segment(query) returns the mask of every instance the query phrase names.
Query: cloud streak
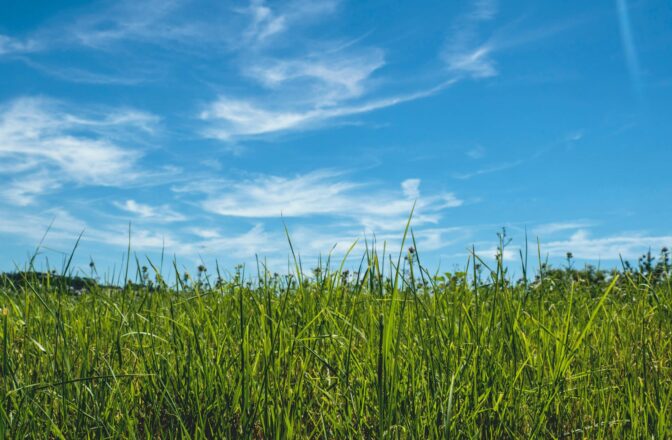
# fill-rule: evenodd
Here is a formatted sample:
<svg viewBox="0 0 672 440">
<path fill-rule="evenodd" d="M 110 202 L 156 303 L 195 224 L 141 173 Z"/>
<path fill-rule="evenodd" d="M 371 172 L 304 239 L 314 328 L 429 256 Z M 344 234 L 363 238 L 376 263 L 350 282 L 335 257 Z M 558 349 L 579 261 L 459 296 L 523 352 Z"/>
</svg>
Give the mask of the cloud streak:
<svg viewBox="0 0 672 440">
<path fill-rule="evenodd" d="M 567 252 L 571 252 L 577 258 L 596 260 L 604 259 L 609 260 L 616 260 L 621 256 L 627 259 L 636 258 L 650 250 L 672 245 L 672 235 L 647 235 L 640 233 L 626 233 L 604 237 L 592 237 L 586 229 L 579 229 L 568 238 L 570 239 L 542 242 L 542 250 L 552 256 L 560 257 L 565 256 Z"/>
<path fill-rule="evenodd" d="M 230 256 L 241 259 L 252 259 L 256 253 L 276 253 L 280 251 L 284 242 L 280 235 L 271 235 L 265 231 L 263 225 L 257 224 L 245 231 L 238 233 L 220 234 L 217 230 L 206 236 L 197 235 L 195 240 L 193 231 L 169 230 L 154 227 L 150 228 L 133 223 L 130 231 L 131 250 L 139 254 L 166 251 L 184 258 L 195 258 L 199 255 L 214 257 Z M 82 244 L 109 246 L 119 251 L 127 250 L 129 242 L 129 224 L 125 222 L 104 223 L 99 221 L 94 224 L 76 217 L 67 210 L 60 208 L 54 208 L 34 213 L 18 213 L 14 216 L 0 218 L 0 234 L 10 234 L 28 241 L 30 245 L 36 245 L 51 225 L 44 244 L 51 250 L 61 252 L 65 255 L 77 238 L 82 233 Z"/>
<path fill-rule="evenodd" d="M 27 206 L 35 203 L 37 197 L 58 190 L 61 186 L 61 182 L 44 171 L 39 171 L 34 173 L 15 178 L 6 183 L 0 191 L 0 197 L 11 204 L 19 206 Z"/>
<path fill-rule="evenodd" d="M 275 91 L 285 86 L 293 92 L 302 91 L 306 96 L 306 100 L 318 108 L 334 104 L 344 100 L 361 96 L 366 90 L 366 83 L 374 72 L 384 66 L 385 62 L 383 50 L 376 48 L 372 48 L 358 52 L 345 54 L 341 53 L 313 54 L 297 59 L 274 59 L 258 61 L 248 68 L 248 75 L 261 83 L 265 87 Z"/>
<path fill-rule="evenodd" d="M 559 222 L 549 223 L 538 225 L 532 229 L 533 236 L 542 237 L 544 238 L 550 235 L 570 230 L 577 230 L 586 228 L 590 227 L 594 225 L 594 223 L 586 221 L 572 221 L 568 222 Z"/>
<path fill-rule="evenodd" d="M 498 72 L 495 64 L 491 57 L 493 47 L 491 43 L 479 41 L 478 29 L 480 25 L 493 19 L 497 11 L 495 2 L 491 0 L 477 0 L 472 3 L 470 10 L 459 18 L 453 26 L 443 51 L 442 57 L 449 73 L 458 77 L 466 77 L 476 79 L 486 78 L 496 76 Z"/>
<path fill-rule="evenodd" d="M 634 41 L 628 8 L 627 0 L 616 0 L 616 5 L 619 23 L 619 26 L 624 53 L 629 74 L 636 93 L 641 96 L 641 71 L 637 52 Z"/>
<path fill-rule="evenodd" d="M 250 180 L 224 182 L 196 183 L 174 189 L 179 192 L 204 192 L 207 196 L 200 204 L 203 210 L 227 217 L 254 218 L 302 217 L 325 216 L 333 218 L 345 218 L 368 231 L 399 231 L 403 227 L 415 203 L 414 224 L 419 225 L 438 222 L 442 210 L 461 206 L 463 202 L 454 193 L 448 192 L 426 195 L 420 193 L 420 179 L 406 179 L 397 191 L 377 190 L 371 183 L 357 183 L 343 178 L 343 173 L 329 170 L 319 170 L 311 173 L 296 176 L 292 178 L 262 175 Z"/>
<path fill-rule="evenodd" d="M 272 109 L 249 101 L 232 99 L 222 96 L 200 113 L 201 119 L 212 124 L 202 133 L 207 137 L 227 141 L 243 137 L 249 137 L 309 128 L 313 128 L 326 121 L 369 112 L 427 97 L 437 93 L 455 83 L 455 80 L 449 80 L 426 90 L 409 94 L 371 100 L 366 102 L 323 108 L 311 108 L 299 110 Z"/>
<path fill-rule="evenodd" d="M 29 40 L 23 40 L 12 37 L 6 35 L 0 34 L 0 56 L 7 55 L 13 55 L 27 53 L 35 51 L 39 49 L 39 45 L 36 41 L 28 39 Z"/>
<path fill-rule="evenodd" d="M 475 177 L 479 176 L 493 173 L 506 170 L 512 168 L 516 167 L 522 164 L 524 162 L 521 160 L 510 162 L 506 162 L 475 170 L 475 171 L 464 173 L 456 173 L 451 177 L 461 180 L 466 180 Z"/>
<path fill-rule="evenodd" d="M 55 190 L 67 182 L 82 185 L 117 186 L 138 180 L 142 173 L 136 165 L 142 154 L 136 149 L 123 146 L 118 142 L 128 141 L 130 132 L 151 132 L 158 119 L 149 114 L 132 110 L 119 110 L 101 114 L 74 113 L 69 111 L 63 103 L 43 98 L 20 98 L 0 106 L 0 157 L 7 166 L 0 168 L 0 174 L 15 176 L 3 193 L 8 201 L 21 205 L 26 205 L 32 202 L 37 195 Z"/>
<path fill-rule="evenodd" d="M 167 223 L 178 222 L 186 220 L 185 216 L 171 209 L 168 205 L 154 206 L 137 202 L 133 199 L 129 199 L 124 202 L 114 202 L 113 204 L 119 209 L 134 215 L 139 220 L 145 220 L 163 223 Z"/>
</svg>

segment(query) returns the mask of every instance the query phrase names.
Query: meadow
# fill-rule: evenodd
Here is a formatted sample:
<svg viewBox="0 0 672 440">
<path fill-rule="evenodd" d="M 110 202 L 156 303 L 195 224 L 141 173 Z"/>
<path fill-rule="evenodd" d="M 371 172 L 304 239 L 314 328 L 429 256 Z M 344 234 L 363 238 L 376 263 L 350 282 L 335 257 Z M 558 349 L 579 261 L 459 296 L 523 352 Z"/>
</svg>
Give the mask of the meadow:
<svg viewBox="0 0 672 440">
<path fill-rule="evenodd" d="M 522 255 L 515 279 L 500 255 L 490 264 L 473 254 L 461 272 L 429 273 L 409 233 L 406 245 L 392 254 L 369 246 L 354 266 L 326 258 L 315 268 L 305 269 L 297 256 L 288 274 L 276 274 L 264 269 L 263 259 L 254 267 L 237 266 L 231 273 L 201 266 L 192 276 L 173 267 L 178 281 L 169 285 L 150 261 L 129 261 L 134 277 L 122 287 L 106 285 L 84 278 L 74 290 L 68 264 L 60 274 L 24 270 L 0 279 L 0 437 L 14 438 L 520 438 L 672 438 L 672 288 L 668 252 L 605 272 L 592 267 L 575 268 L 569 254 L 566 265 L 552 267 L 540 260 L 534 273 L 528 273 L 527 255 Z"/>
</svg>

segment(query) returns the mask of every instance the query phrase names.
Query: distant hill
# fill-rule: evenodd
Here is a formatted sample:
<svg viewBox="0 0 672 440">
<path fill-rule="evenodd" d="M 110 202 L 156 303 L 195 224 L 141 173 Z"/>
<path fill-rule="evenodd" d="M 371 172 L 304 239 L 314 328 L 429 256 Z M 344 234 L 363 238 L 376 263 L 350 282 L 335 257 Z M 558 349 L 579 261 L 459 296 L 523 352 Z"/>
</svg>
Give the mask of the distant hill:
<svg viewBox="0 0 672 440">
<path fill-rule="evenodd" d="M 63 289 L 72 294 L 79 294 L 84 293 L 92 289 L 122 289 L 118 286 L 109 284 L 102 284 L 94 278 L 88 277 L 60 275 L 55 273 L 19 271 L 19 272 L 4 273 L 0 274 L 0 287 L 14 289 L 18 289 L 31 286 L 35 288 L 48 286 L 57 289 Z M 128 283 L 135 287 L 142 287 L 134 283 Z"/>
</svg>

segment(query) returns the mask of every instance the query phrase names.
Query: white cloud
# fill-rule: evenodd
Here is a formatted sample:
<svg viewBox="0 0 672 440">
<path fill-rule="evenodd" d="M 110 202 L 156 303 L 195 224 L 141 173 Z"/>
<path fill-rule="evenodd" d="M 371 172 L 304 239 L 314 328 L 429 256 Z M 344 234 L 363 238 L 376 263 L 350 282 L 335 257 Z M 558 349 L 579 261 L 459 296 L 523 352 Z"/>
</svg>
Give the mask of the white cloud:
<svg viewBox="0 0 672 440">
<path fill-rule="evenodd" d="M 486 150 L 481 146 L 479 145 L 467 151 L 466 154 L 469 158 L 476 160 L 485 157 L 486 153 Z"/>
<path fill-rule="evenodd" d="M 401 229 L 393 232 L 374 233 L 355 229 L 346 229 L 332 228 L 325 231 L 324 227 L 310 227 L 304 226 L 290 227 L 290 237 L 295 250 L 299 252 L 302 257 L 310 257 L 315 258 L 319 255 L 326 256 L 329 252 L 336 260 L 341 257 L 354 245 L 351 256 L 355 259 L 360 259 L 367 246 L 371 249 L 375 242 L 376 250 L 381 254 L 384 246 L 388 255 L 397 255 L 400 249 L 404 224 Z M 418 250 L 422 254 L 442 249 L 454 244 L 459 240 L 464 240 L 470 233 L 466 228 L 436 228 L 430 227 L 419 228 L 413 227 L 413 232 Z M 412 246 L 414 241 L 409 233 L 404 244 L 405 249 Z"/>
<path fill-rule="evenodd" d="M 201 119 L 215 121 L 215 125 L 205 132 L 210 137 L 217 138 L 223 140 L 228 140 L 237 135 L 255 135 L 276 132 L 299 126 L 317 117 L 310 112 L 306 113 L 270 110 L 243 100 L 230 99 L 222 96 L 201 113 Z"/>
<path fill-rule="evenodd" d="M 402 190 L 392 191 L 377 188 L 372 183 L 357 183 L 343 178 L 343 173 L 325 170 L 321 170 L 291 178 L 263 175 L 254 179 L 231 182 L 216 182 L 196 183 L 175 189 L 176 191 L 203 192 L 207 197 L 200 203 L 204 210 L 228 217 L 259 218 L 296 217 L 327 216 L 332 218 L 345 220 L 357 230 L 374 231 L 403 230 L 414 203 L 417 198 L 413 224 L 417 225 L 437 223 L 443 210 L 460 206 L 463 202 L 452 193 L 446 192 L 429 195 L 420 195 L 418 179 L 409 179 L 402 184 Z"/>
<path fill-rule="evenodd" d="M 280 250 L 278 243 L 282 244 L 278 237 L 269 235 L 261 224 L 257 224 L 244 233 L 203 237 L 199 240 L 187 239 L 177 231 L 164 231 L 153 229 L 140 228 L 132 226 L 131 231 L 131 247 L 137 252 L 142 252 L 164 250 L 182 257 L 194 257 L 198 255 L 205 255 L 213 257 L 220 257 L 244 259 L 252 259 L 256 253 L 271 253 Z M 123 249 L 128 245 L 128 225 L 118 225 L 86 232 L 82 239 L 114 246 Z"/>
<path fill-rule="evenodd" d="M 49 75 L 59 80 L 78 83 L 105 85 L 136 85 L 150 80 L 150 73 L 141 69 L 135 72 L 129 66 L 119 66 L 98 72 L 76 67 L 55 65 L 38 62 L 27 57 L 21 57 L 20 60 L 28 66 L 37 70 L 42 73 Z"/>
<path fill-rule="evenodd" d="M 445 58 L 449 71 L 460 74 L 464 74 L 476 78 L 485 78 L 498 75 L 493 60 L 489 57 L 493 49 L 487 45 L 483 45 L 469 50 L 462 48 L 455 50 L 446 51 Z"/>
<path fill-rule="evenodd" d="M 598 238 L 593 238 L 587 230 L 581 229 L 570 235 L 569 239 L 546 242 L 541 242 L 542 251 L 552 256 L 565 256 L 567 252 L 571 252 L 577 258 L 596 260 L 617 260 L 621 256 L 627 259 L 637 258 L 650 249 L 657 250 L 664 246 L 672 247 L 672 235 L 647 235 L 639 233 L 626 233 Z"/>
<path fill-rule="evenodd" d="M 305 101 L 316 107 L 322 107 L 335 104 L 343 100 L 361 96 L 366 90 L 366 86 L 372 74 L 385 64 L 383 50 L 376 48 L 371 48 L 357 53 L 334 53 L 330 51 L 326 53 L 314 54 L 295 59 L 276 59 L 259 61 L 248 68 L 248 74 L 260 82 L 266 87 L 277 90 L 282 87 L 288 88 L 295 93 L 299 91 L 305 95 Z"/>
<path fill-rule="evenodd" d="M 0 53 L 22 53 L 74 47 L 95 50 L 116 50 L 122 43 L 135 42 L 173 49 L 177 46 L 183 51 L 202 53 L 214 50 L 247 50 L 287 31 L 311 23 L 316 19 L 334 12 L 339 2 L 335 0 L 294 0 L 272 7 L 262 0 L 251 0 L 245 8 L 223 2 L 197 2 L 193 0 L 147 0 L 140 2 L 129 0 L 119 0 L 105 5 L 96 4 L 89 7 L 78 8 L 62 14 L 24 40 L 0 34 Z"/>
<path fill-rule="evenodd" d="M 543 224 L 536 226 L 532 231 L 533 234 L 541 238 L 544 238 L 549 235 L 569 230 L 575 230 L 589 227 L 594 225 L 594 223 L 585 221 L 573 221 L 571 222 L 558 222 Z"/>
<path fill-rule="evenodd" d="M 494 61 L 491 57 L 493 47 L 490 43 L 479 41 L 478 26 L 492 19 L 496 12 L 495 2 L 491 0 L 479 0 L 472 3 L 470 10 L 456 21 L 452 29 L 443 51 L 443 59 L 449 72 L 459 77 L 485 78 L 497 75 L 497 71 Z"/>
<path fill-rule="evenodd" d="M 283 59 L 276 56 L 268 57 L 263 49 L 256 48 L 250 56 L 242 56 L 242 73 L 256 81 L 262 88 L 256 93 L 250 93 L 244 98 L 230 94 L 221 94 L 202 110 L 199 117 L 207 122 L 207 128 L 201 132 L 204 136 L 230 142 L 242 138 L 282 132 L 311 129 L 324 124 L 328 121 L 369 112 L 432 95 L 464 78 L 483 78 L 498 75 L 492 55 L 494 51 L 526 43 L 544 35 L 540 32 L 516 37 L 481 39 L 478 28 L 494 17 L 497 8 L 494 0 L 480 0 L 473 2 L 468 12 L 457 19 L 444 48 L 442 56 L 450 75 L 449 79 L 436 86 L 414 93 L 396 94 L 386 98 L 372 98 L 377 85 L 384 84 L 374 76 L 385 64 L 384 51 L 376 47 L 357 47 L 358 40 L 344 44 L 326 41 L 305 41 L 300 38 L 291 40 L 298 50 L 283 51 Z M 246 11 L 251 20 L 250 31 L 257 39 L 276 36 L 294 27 L 279 19 L 300 16 L 310 9 L 300 2 L 274 9 L 262 1 L 254 1 Z M 333 2 L 317 2 L 316 10 L 324 12 L 334 8 Z"/>
<path fill-rule="evenodd" d="M 269 52 L 265 46 L 242 52 L 240 59 L 241 72 L 247 78 L 253 80 L 257 87 L 243 96 L 230 93 L 221 94 L 203 108 L 198 117 L 207 122 L 202 134 L 207 137 L 230 142 L 243 138 L 316 128 L 332 120 L 365 113 L 433 95 L 454 83 L 452 79 L 422 90 L 406 93 L 394 93 L 387 97 L 373 96 L 384 81 L 376 76 L 385 64 L 385 53 L 382 48 L 362 45 L 359 39 L 349 41 L 321 40 L 316 41 L 304 38 L 291 26 L 286 26 L 293 35 L 281 38 L 283 42 L 292 41 L 291 50 Z M 293 23 L 303 24 L 334 10 L 337 3 L 332 1 L 312 2 L 293 2 L 274 9 L 262 1 L 254 1 L 246 12 L 251 18 L 251 31 L 257 39 L 273 35 L 275 40 L 280 40 L 279 34 L 285 31 L 284 27 L 271 30 L 267 28 L 282 17 Z"/>
<path fill-rule="evenodd" d="M 61 187 L 60 182 L 42 171 L 22 176 L 5 183 L 4 187 L 0 191 L 0 197 L 12 204 L 20 206 L 26 206 L 32 204 L 37 196 L 51 192 Z"/>
<path fill-rule="evenodd" d="M 128 51 L 123 46 L 132 43 L 150 45 L 173 52 L 177 50 L 182 58 L 185 54 L 202 54 L 240 49 L 241 37 L 250 19 L 242 19 L 231 4 L 223 2 L 196 2 L 192 0 L 147 0 L 140 2 L 129 0 L 120 0 L 112 2 L 96 2 L 92 5 L 65 10 L 46 25 L 37 29 L 27 38 L 22 40 L 0 34 L 0 53 L 21 53 L 76 49 L 94 52 L 107 51 L 122 55 L 128 64 L 123 67 L 127 73 L 132 65 L 147 65 L 133 55 L 138 50 Z M 131 79 L 107 75 L 54 65 L 27 64 L 67 80 L 97 83 L 138 82 L 140 78 Z M 146 74 L 142 79 L 153 80 L 155 75 Z M 76 78 L 66 78 L 70 72 Z M 155 64 L 160 62 L 156 57 Z"/>
<path fill-rule="evenodd" d="M 559 22 L 547 23 L 541 27 L 512 32 L 517 27 L 516 23 L 491 31 L 487 38 L 483 37 L 484 32 L 482 28 L 492 22 L 497 12 L 497 0 L 476 0 L 471 3 L 471 8 L 454 22 L 444 46 L 442 55 L 447 71 L 456 77 L 478 79 L 493 77 L 499 74 L 493 55 L 497 52 L 539 42 L 543 39 L 556 34 L 584 20 L 578 17 Z"/>
<path fill-rule="evenodd" d="M 450 80 L 429 89 L 409 94 L 371 100 L 367 102 L 341 105 L 323 108 L 317 107 L 311 107 L 294 110 L 287 109 L 280 105 L 271 107 L 266 104 L 258 104 L 252 101 L 240 100 L 222 96 L 212 103 L 200 114 L 200 118 L 210 122 L 210 127 L 202 133 L 207 137 L 228 141 L 236 138 L 309 128 L 323 122 L 347 116 L 365 113 L 434 95 L 455 82 Z"/>
<path fill-rule="evenodd" d="M 486 261 L 495 260 L 500 253 L 500 248 L 490 245 L 483 248 L 479 246 L 475 246 L 475 253 L 478 258 Z M 510 245 L 504 249 L 502 256 L 505 263 L 510 263 L 520 261 L 520 247 Z M 467 253 L 461 253 L 457 255 L 464 256 L 471 255 L 471 252 Z"/>
<path fill-rule="evenodd" d="M 339 2 L 332 0 L 295 0 L 273 9 L 262 0 L 251 0 L 247 7 L 240 8 L 221 2 L 203 4 L 190 0 L 148 0 L 141 2 L 126 0 L 111 2 L 109 7 L 80 8 L 78 15 L 72 17 L 67 15 L 35 33 L 32 39 L 23 42 L 0 35 L 0 55 L 3 48 L 26 51 L 29 46 L 31 50 L 73 46 L 97 50 L 112 50 L 126 42 L 136 42 L 169 48 L 179 47 L 184 50 L 195 51 L 240 49 L 243 41 L 247 47 L 268 41 L 272 37 L 334 11 Z"/>
<path fill-rule="evenodd" d="M 321 171 L 293 178 L 288 178 L 273 176 L 261 176 L 254 180 L 248 181 L 231 182 L 218 191 L 221 195 L 213 195 L 203 202 L 203 208 L 211 212 L 226 216 L 241 217 L 277 217 L 282 215 L 289 217 L 335 213 L 340 208 L 333 203 L 334 199 L 360 186 L 351 182 L 338 182 L 333 180 L 337 173 Z M 336 203 L 341 205 L 345 202 L 337 199 Z"/>
<path fill-rule="evenodd" d="M 22 40 L 5 35 L 0 34 L 0 56 L 10 54 L 19 54 L 34 51 L 38 49 L 38 42 L 31 40 Z"/>
<path fill-rule="evenodd" d="M 282 6 L 278 6 L 275 10 L 263 0 L 251 0 L 248 7 L 238 10 L 249 17 L 249 23 L 244 34 L 247 43 L 264 43 L 272 37 L 281 34 L 294 27 L 303 25 L 323 15 L 333 13 L 339 2 L 334 0 L 298 0 L 286 2 Z"/>
<path fill-rule="evenodd" d="M 70 252 L 78 236 L 83 233 L 80 248 L 86 244 L 109 246 L 113 249 L 125 251 L 129 243 L 129 226 L 127 222 L 104 223 L 98 221 L 95 226 L 74 216 L 67 209 L 53 208 L 35 213 L 17 212 L 16 215 L 0 217 L 0 234 L 12 235 L 27 241 L 31 245 L 36 245 L 51 225 L 44 244 L 50 249 L 66 254 Z M 256 253 L 275 253 L 286 249 L 283 236 L 268 234 L 260 224 L 255 225 L 245 232 L 226 235 L 217 233 L 213 236 L 205 231 L 198 240 L 183 237 L 179 230 L 164 230 L 154 227 L 150 229 L 139 227 L 134 222 L 131 226 L 131 250 L 139 255 L 145 252 L 155 252 L 164 250 L 183 258 L 201 255 L 241 259 L 252 259 Z"/>
<path fill-rule="evenodd" d="M 104 8 L 81 8 L 76 16 L 66 14 L 34 33 L 33 38 L 40 50 L 65 49 L 103 50 L 116 53 L 112 59 L 123 59 L 124 73 L 115 66 L 101 64 L 102 71 L 79 69 L 76 65 L 65 68 L 59 65 L 41 64 L 26 57 L 26 64 L 59 78 L 77 82 L 130 84 L 155 80 L 159 72 L 148 71 L 146 62 L 136 59 L 125 45 L 136 43 L 158 46 L 167 52 L 155 63 L 168 63 L 184 59 L 184 55 L 211 58 L 216 54 L 237 64 L 243 76 L 256 81 L 261 93 L 248 90 L 244 96 L 226 93 L 214 98 L 200 113 L 201 118 L 209 122 L 202 133 L 207 137 L 230 141 L 240 138 L 314 127 L 329 120 L 368 112 L 431 95 L 446 87 L 447 83 L 418 92 L 398 93 L 386 98 L 372 98 L 372 93 L 380 83 L 374 75 L 385 65 L 384 51 L 377 47 L 361 47 L 359 40 L 349 41 L 307 38 L 301 30 L 335 14 L 340 2 L 336 0 L 292 0 L 279 4 L 253 0 L 243 7 L 219 4 L 195 8 L 190 0 L 174 0 L 139 2 L 122 0 Z"/>
<path fill-rule="evenodd" d="M 584 138 L 584 132 L 581 130 L 579 130 L 569 133 L 566 137 L 567 142 L 576 142 Z"/>
<path fill-rule="evenodd" d="M 471 172 L 461 173 L 454 173 L 451 177 L 462 180 L 466 180 L 477 176 L 494 173 L 516 167 L 522 164 L 524 162 L 521 160 L 510 162 L 506 162 L 489 166 Z"/>
<path fill-rule="evenodd" d="M 10 215 L 0 216 L 0 234 L 17 238 L 19 242 L 31 247 L 37 245 L 48 230 L 46 245 L 53 249 L 60 247 L 64 253 L 71 249 L 79 234 L 87 229 L 86 223 L 74 217 L 66 210 L 59 208 L 52 208 L 38 213 L 27 213 L 22 210 L 16 210 Z M 4 209 L 9 212 L 7 207 L 0 205 L 0 209 Z"/>
<path fill-rule="evenodd" d="M 405 196 L 410 199 L 415 199 L 419 197 L 420 193 L 419 189 L 420 183 L 420 179 L 406 179 L 401 184 L 402 190 Z"/>
<path fill-rule="evenodd" d="M 118 202 L 114 202 L 114 205 L 118 208 L 135 215 L 141 219 L 150 220 L 166 223 L 182 221 L 187 220 L 185 216 L 171 209 L 168 205 L 152 206 L 136 202 L 135 200 L 129 199 L 122 203 Z"/>
<path fill-rule="evenodd" d="M 633 37 L 628 8 L 627 0 L 616 0 L 616 4 L 622 43 L 628 69 L 631 80 L 636 93 L 641 94 L 641 71 L 638 56 Z"/>
<path fill-rule="evenodd" d="M 114 2 L 110 8 L 96 10 L 87 14 L 82 14 L 72 21 L 63 25 L 65 31 L 62 37 L 62 43 L 69 43 L 97 49 L 106 48 L 115 43 L 126 40 L 139 41 L 153 44 L 185 42 L 203 34 L 197 25 L 186 20 L 184 14 L 180 14 L 181 9 L 185 7 L 187 2 L 183 0 L 150 0 L 142 2 L 122 1 Z"/>
<path fill-rule="evenodd" d="M 205 254 L 213 256 L 230 256 L 236 258 L 251 259 L 257 254 L 262 255 L 270 253 L 276 253 L 281 250 L 289 250 L 283 237 L 267 233 L 262 224 L 257 224 L 242 234 L 223 236 L 218 234 L 218 237 L 204 237 L 199 241 L 183 245 L 182 250 L 185 254 Z"/>
<path fill-rule="evenodd" d="M 221 40 L 221 32 L 216 31 L 222 27 L 206 20 L 197 20 L 191 15 L 183 13 L 190 0 L 148 0 L 141 2 L 121 0 L 109 3 L 109 7 L 104 7 L 98 2 L 91 7 L 75 9 L 76 13 L 66 12 L 51 20 L 49 25 L 39 28 L 28 37 L 23 39 L 0 34 L 0 57 L 4 54 L 23 54 L 73 48 L 98 50 L 112 50 L 119 43 L 131 41 L 162 46 L 174 45 L 191 46 L 203 45 L 204 41 Z M 99 83 L 119 82 L 119 78 L 114 78 L 73 68 L 53 67 L 28 61 L 27 64 L 68 80 Z M 77 78 L 68 78 L 69 73 Z M 210 18 L 220 14 L 210 14 Z"/>
<path fill-rule="evenodd" d="M 411 95 L 388 99 L 359 102 L 355 100 L 370 92 L 371 75 L 385 64 L 383 51 L 377 48 L 361 49 L 356 51 L 338 48 L 329 51 L 281 59 L 259 57 L 243 68 L 244 74 L 256 81 L 262 88 L 262 98 L 255 99 L 220 96 L 200 113 L 200 118 L 210 122 L 210 128 L 206 132 L 207 136 L 224 140 L 230 140 L 237 137 L 251 136 L 304 128 L 330 119 L 367 112 L 420 97 Z"/>
<path fill-rule="evenodd" d="M 156 209 L 151 207 L 148 205 L 140 204 L 132 200 L 127 200 L 124 204 L 116 202 L 115 205 L 116 206 L 131 213 L 136 214 L 141 217 L 151 217 L 156 216 Z"/>
<path fill-rule="evenodd" d="M 220 238 L 221 236 L 219 230 L 206 228 L 195 227 L 186 229 L 187 232 L 197 236 L 204 239 L 211 239 Z"/>
<path fill-rule="evenodd" d="M 41 98 L 19 98 L 0 107 L 0 158 L 7 163 L 11 163 L 13 167 L 0 167 L 0 173 L 15 176 L 9 189 L 4 194 L 10 201 L 25 205 L 36 195 L 57 188 L 66 181 L 81 185 L 93 185 L 116 186 L 130 182 L 138 178 L 140 174 L 135 165 L 141 155 L 139 151 L 119 145 L 116 140 L 126 140 L 138 130 L 151 131 L 156 118 L 148 114 L 131 110 L 112 111 L 105 114 L 78 114 L 68 111 L 62 103 Z"/>
<path fill-rule="evenodd" d="M 248 29 L 247 34 L 248 38 L 254 39 L 260 41 L 264 40 L 271 35 L 281 32 L 286 28 L 287 20 L 284 15 L 276 16 L 270 8 L 265 4 L 263 0 L 253 0 L 247 10 L 251 18 L 251 22 Z"/>
</svg>

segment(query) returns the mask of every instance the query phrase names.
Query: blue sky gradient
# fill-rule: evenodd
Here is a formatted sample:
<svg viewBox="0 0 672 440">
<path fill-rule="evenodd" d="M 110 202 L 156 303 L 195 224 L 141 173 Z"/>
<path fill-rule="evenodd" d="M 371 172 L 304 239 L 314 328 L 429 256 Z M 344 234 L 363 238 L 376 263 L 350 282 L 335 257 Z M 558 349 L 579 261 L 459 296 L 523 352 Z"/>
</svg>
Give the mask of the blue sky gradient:
<svg viewBox="0 0 672 440">
<path fill-rule="evenodd" d="M 449 270 L 464 264 L 471 246 L 491 258 L 502 226 L 513 240 L 505 257 L 514 261 L 527 233 L 531 243 L 540 238 L 543 255 L 558 264 L 570 250 L 578 260 L 608 266 L 672 244 L 672 173 L 672 4 L 662 0 L 635 1 L 497 2 L 493 0 L 404 2 L 316 0 L 230 2 L 185 0 L 90 2 L 1 0 L 0 31 L 0 270 L 23 266 L 51 223 L 37 262 L 57 268 L 84 230 L 76 262 L 85 272 L 90 257 L 105 271 L 119 266 L 127 246 L 130 221 L 132 247 L 139 258 L 157 259 L 162 250 L 186 267 L 217 261 L 224 267 L 254 261 L 255 254 L 266 257 L 271 267 L 286 267 L 289 250 L 283 220 L 307 265 L 321 254 L 341 255 L 356 239 L 373 238 L 396 250 L 411 207 L 416 202 L 413 229 L 425 264 Z"/>
</svg>

